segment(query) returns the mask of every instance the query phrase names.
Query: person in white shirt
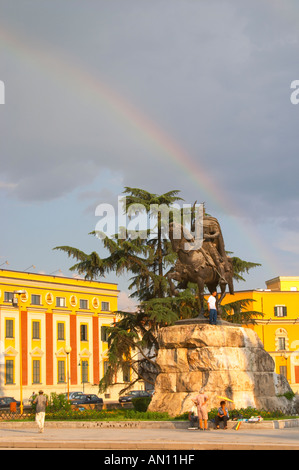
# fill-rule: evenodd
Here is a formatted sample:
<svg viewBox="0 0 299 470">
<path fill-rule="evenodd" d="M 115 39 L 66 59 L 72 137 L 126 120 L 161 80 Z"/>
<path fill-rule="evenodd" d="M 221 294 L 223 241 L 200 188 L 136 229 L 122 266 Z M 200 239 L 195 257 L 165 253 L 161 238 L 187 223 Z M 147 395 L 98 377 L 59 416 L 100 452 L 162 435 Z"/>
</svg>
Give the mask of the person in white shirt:
<svg viewBox="0 0 299 470">
<path fill-rule="evenodd" d="M 208 303 L 209 319 L 209 323 L 212 325 L 216 325 L 217 323 L 217 312 L 216 301 L 217 293 L 215 290 L 210 296 L 208 299 Z"/>
</svg>

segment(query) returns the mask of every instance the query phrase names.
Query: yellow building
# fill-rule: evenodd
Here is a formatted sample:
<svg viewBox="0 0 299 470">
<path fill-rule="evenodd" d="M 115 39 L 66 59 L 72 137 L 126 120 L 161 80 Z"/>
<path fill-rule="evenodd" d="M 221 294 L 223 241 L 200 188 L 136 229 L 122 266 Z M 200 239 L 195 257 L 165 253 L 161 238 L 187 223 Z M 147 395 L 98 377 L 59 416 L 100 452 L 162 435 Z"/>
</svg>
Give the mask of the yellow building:
<svg viewBox="0 0 299 470">
<path fill-rule="evenodd" d="M 243 299 L 250 299 L 254 301 L 248 306 L 248 310 L 253 310 L 264 313 L 264 317 L 255 317 L 256 325 L 250 327 L 254 329 L 263 343 L 265 350 L 271 355 L 275 362 L 275 372 L 286 376 L 294 392 L 299 392 L 299 277 L 277 277 L 266 282 L 267 289 L 240 291 L 232 295 L 227 294 L 222 304 L 224 304 Z"/>
<path fill-rule="evenodd" d="M 104 373 L 107 362 L 107 350 L 108 346 L 105 328 L 116 320 L 118 292 L 117 284 L 62 277 L 5 270 L 0 270 L 0 344 L 1 348 L 0 375 L 0 396 L 12 396 L 18 399 L 22 396 L 25 401 L 35 392 L 42 388 L 47 393 L 64 393 L 68 391 L 81 391 L 98 394 L 98 384 Z"/>
</svg>

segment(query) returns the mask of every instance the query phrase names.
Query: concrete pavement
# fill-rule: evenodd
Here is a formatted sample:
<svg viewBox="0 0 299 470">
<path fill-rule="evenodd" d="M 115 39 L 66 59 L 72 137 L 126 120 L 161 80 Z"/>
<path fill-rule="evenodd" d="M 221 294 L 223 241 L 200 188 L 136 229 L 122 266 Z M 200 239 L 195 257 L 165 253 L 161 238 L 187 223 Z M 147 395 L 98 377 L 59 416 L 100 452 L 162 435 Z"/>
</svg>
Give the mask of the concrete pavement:
<svg viewBox="0 0 299 470">
<path fill-rule="evenodd" d="M 242 423 L 240 429 L 236 431 L 232 422 L 228 430 L 214 430 L 204 431 L 187 429 L 186 423 L 162 422 L 158 423 L 134 422 L 87 422 L 83 423 L 55 422 L 46 421 L 44 434 L 39 433 L 34 422 L 20 423 L 0 423 L 0 449 L 49 449 L 85 450 L 92 449 L 109 451 L 114 450 L 134 451 L 139 450 L 172 450 L 176 451 L 185 450 L 293 450 L 299 450 L 299 427 L 282 426 L 262 427 L 260 423 L 250 425 Z"/>
</svg>

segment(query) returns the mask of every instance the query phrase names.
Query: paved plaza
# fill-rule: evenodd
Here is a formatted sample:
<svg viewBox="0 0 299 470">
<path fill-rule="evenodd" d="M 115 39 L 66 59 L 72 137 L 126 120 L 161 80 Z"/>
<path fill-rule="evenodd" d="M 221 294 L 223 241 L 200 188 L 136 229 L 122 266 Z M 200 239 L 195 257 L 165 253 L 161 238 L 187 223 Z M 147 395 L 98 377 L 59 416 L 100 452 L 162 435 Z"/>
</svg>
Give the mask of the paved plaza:
<svg viewBox="0 0 299 470">
<path fill-rule="evenodd" d="M 160 427 L 152 427 L 149 423 L 143 427 L 141 423 L 128 427 L 125 422 L 120 424 L 112 423 L 95 423 L 91 425 L 87 423 L 63 423 L 47 422 L 44 433 L 39 433 L 34 422 L 31 423 L 0 423 L 0 449 L 31 449 L 100 450 L 124 450 L 128 451 L 141 450 L 170 450 L 174 451 L 189 450 L 299 450 L 299 427 L 269 428 L 263 428 L 258 426 L 249 428 L 243 423 L 238 431 L 233 428 L 216 430 L 212 429 L 208 431 L 190 430 L 185 427 L 176 427 L 163 422 Z"/>
</svg>

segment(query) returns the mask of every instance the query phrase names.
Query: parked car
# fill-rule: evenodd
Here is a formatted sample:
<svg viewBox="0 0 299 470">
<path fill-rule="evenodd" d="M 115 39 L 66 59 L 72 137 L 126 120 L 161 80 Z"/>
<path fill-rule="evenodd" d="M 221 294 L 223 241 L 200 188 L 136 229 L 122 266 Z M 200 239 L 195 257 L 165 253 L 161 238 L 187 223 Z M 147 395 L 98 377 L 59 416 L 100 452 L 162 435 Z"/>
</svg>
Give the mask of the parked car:
<svg viewBox="0 0 299 470">
<path fill-rule="evenodd" d="M 0 397 L 0 408 L 5 408 L 9 409 L 11 403 L 16 403 L 16 406 L 19 407 L 20 405 L 20 401 L 15 400 L 13 397 Z"/>
<path fill-rule="evenodd" d="M 71 400 L 71 404 L 76 405 L 96 404 L 103 404 L 103 399 L 94 394 L 83 394 L 78 397 L 79 398 L 73 399 Z"/>
<path fill-rule="evenodd" d="M 133 390 L 124 395 L 120 397 L 119 398 L 119 403 L 127 402 L 131 402 L 133 398 L 146 397 L 151 397 L 152 395 L 146 391 L 138 390 Z"/>
<path fill-rule="evenodd" d="M 69 396 L 70 401 L 71 399 L 75 399 L 80 398 L 83 394 L 83 392 L 79 391 L 75 392 L 71 392 L 70 391 Z M 67 399 L 68 394 L 66 393 L 64 394 Z"/>
</svg>

